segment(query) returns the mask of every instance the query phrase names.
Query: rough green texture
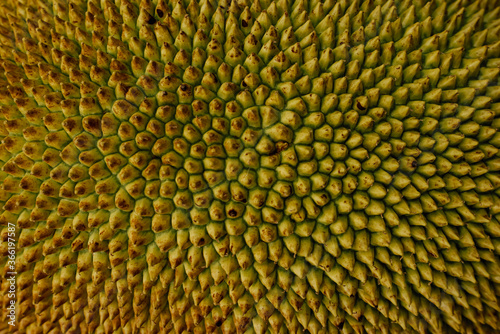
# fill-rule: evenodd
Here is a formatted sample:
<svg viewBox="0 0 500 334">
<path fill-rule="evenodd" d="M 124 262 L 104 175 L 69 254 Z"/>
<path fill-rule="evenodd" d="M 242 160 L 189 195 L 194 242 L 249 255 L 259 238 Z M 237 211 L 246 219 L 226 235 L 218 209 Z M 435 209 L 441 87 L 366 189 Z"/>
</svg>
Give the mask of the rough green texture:
<svg viewBox="0 0 500 334">
<path fill-rule="evenodd" d="M 247 0 L 179 0 L 0 0 L 0 139 L 1 311 L 8 307 L 8 222 L 17 225 L 17 328 L 8 328 L 2 313 L 0 332 L 37 333 L 434 333 L 498 333 L 500 329 L 500 132 L 500 1 L 494 0 L 423 1 Z"/>
</svg>

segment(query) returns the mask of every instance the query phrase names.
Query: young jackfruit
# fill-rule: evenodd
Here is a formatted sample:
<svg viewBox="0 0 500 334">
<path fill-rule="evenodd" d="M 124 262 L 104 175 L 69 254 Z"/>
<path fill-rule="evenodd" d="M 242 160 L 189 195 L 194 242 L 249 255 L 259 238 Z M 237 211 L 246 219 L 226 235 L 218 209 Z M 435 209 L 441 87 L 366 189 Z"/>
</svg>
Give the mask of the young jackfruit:
<svg viewBox="0 0 500 334">
<path fill-rule="evenodd" d="M 500 330 L 500 132 L 500 2 L 496 0 L 389 0 L 253 0 L 0 0 L 0 140 L 0 190 L 2 331 L 8 328 L 23 333 L 496 333 Z M 8 242 L 15 224 L 16 264 L 10 268 Z M 10 300 L 16 301 L 16 327 L 7 327 Z M 10 284 L 5 279 L 16 272 L 16 296 L 10 297 Z"/>
</svg>

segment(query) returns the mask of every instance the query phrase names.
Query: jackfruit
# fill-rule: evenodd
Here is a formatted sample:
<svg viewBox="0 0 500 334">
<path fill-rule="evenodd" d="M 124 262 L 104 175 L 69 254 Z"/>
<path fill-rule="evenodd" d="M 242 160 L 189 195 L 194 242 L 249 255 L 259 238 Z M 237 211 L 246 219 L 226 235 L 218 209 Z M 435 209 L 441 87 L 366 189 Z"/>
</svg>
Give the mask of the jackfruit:
<svg viewBox="0 0 500 334">
<path fill-rule="evenodd" d="M 500 332 L 500 132 L 500 2 L 496 0 L 352 0 L 0 0 L 0 140 L 0 191 L 2 332 L 41 333 L 496 333 Z M 16 263 L 11 268 L 9 242 L 15 225 Z M 16 301 L 16 327 L 8 327 L 8 305 Z M 7 278 L 15 272 L 17 294 L 10 298 Z"/>
</svg>

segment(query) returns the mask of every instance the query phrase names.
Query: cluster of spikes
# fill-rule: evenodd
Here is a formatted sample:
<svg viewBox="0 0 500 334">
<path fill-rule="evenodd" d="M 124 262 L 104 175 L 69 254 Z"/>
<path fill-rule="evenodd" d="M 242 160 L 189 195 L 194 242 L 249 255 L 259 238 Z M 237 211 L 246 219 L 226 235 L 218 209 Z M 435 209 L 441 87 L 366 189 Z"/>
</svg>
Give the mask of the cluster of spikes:
<svg viewBox="0 0 500 334">
<path fill-rule="evenodd" d="M 17 225 L 17 333 L 497 333 L 500 329 L 500 132 L 500 1 L 355 0 L 253 0 L 87 0 L 2 0 L 0 12 L 0 160 L 1 290 L 2 330 L 10 330 L 7 325 L 7 224 Z"/>
</svg>

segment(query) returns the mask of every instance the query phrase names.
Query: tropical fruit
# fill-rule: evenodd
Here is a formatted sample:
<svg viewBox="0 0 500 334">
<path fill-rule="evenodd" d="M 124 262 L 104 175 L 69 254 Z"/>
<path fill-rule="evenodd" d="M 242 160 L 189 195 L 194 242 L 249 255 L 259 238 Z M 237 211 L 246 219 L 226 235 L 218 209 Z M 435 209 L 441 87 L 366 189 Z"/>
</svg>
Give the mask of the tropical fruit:
<svg viewBox="0 0 500 334">
<path fill-rule="evenodd" d="M 1 286 L 2 332 L 45 333 L 498 333 L 500 329 L 500 153 L 500 4 L 499 0 L 458 1 L 365 0 L 232 0 L 0 0 L 0 164 Z M 15 327 L 9 325 L 12 303 L 16 302 Z M 12 293 L 11 277 L 18 283 Z"/>
</svg>

